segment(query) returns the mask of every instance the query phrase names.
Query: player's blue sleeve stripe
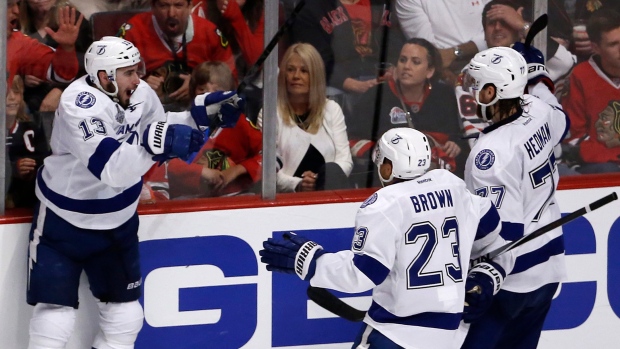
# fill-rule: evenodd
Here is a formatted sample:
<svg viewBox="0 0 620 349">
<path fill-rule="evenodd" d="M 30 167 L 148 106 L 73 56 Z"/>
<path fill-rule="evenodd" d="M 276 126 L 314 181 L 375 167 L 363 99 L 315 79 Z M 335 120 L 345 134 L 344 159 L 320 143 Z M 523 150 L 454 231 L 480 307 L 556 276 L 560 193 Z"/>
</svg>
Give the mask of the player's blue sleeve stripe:
<svg viewBox="0 0 620 349">
<path fill-rule="evenodd" d="M 114 152 L 120 147 L 121 143 L 116 140 L 109 137 L 102 140 L 95 151 L 89 159 L 88 168 L 91 173 L 101 180 L 101 174 L 105 166 Z"/>
<path fill-rule="evenodd" d="M 114 197 L 103 199 L 79 200 L 66 197 L 55 192 L 47 186 L 41 175 L 42 171 L 38 171 L 38 175 L 37 184 L 40 190 L 47 200 L 59 208 L 68 211 L 86 214 L 103 214 L 117 212 L 136 202 L 138 200 L 142 187 L 142 180 Z"/>
<path fill-rule="evenodd" d="M 543 246 L 535 250 L 517 257 L 511 274 L 515 274 L 529 269 L 535 266 L 543 263 L 549 260 L 550 257 L 564 253 L 565 249 L 563 236 L 558 236 Z"/>
<path fill-rule="evenodd" d="M 500 217 L 495 206 L 491 205 L 490 208 L 480 220 L 476 234 L 475 240 L 482 239 L 490 233 L 494 231 L 500 223 Z"/>
<path fill-rule="evenodd" d="M 500 235 L 506 240 L 510 241 L 514 241 L 519 239 L 524 236 L 524 225 L 521 223 L 516 223 L 503 221 L 501 230 Z"/>
<path fill-rule="evenodd" d="M 353 259 L 354 265 L 361 271 L 376 285 L 381 284 L 389 274 L 390 270 L 381 263 L 375 259 L 369 256 L 365 255 L 360 255 L 356 254 Z"/>
<path fill-rule="evenodd" d="M 373 301 L 371 306 L 368 311 L 368 314 L 374 321 L 382 323 L 392 323 L 404 325 L 423 327 L 434 328 L 448 330 L 456 330 L 459 326 L 462 317 L 462 313 L 443 313 L 429 312 L 421 313 L 406 317 L 401 317 L 394 315 Z"/>
</svg>

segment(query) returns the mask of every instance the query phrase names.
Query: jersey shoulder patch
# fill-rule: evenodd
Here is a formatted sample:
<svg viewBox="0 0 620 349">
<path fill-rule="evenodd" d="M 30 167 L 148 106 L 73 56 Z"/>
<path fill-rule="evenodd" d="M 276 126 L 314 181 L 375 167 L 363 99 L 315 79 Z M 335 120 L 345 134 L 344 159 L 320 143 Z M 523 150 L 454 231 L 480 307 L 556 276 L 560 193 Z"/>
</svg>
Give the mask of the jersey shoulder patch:
<svg viewBox="0 0 620 349">
<path fill-rule="evenodd" d="M 76 106 L 77 106 L 84 109 L 88 109 L 95 105 L 96 101 L 96 97 L 91 93 L 86 91 L 85 91 L 78 93 L 78 94 L 75 101 Z"/>
<path fill-rule="evenodd" d="M 370 197 L 365 200 L 360 207 L 360 208 L 364 208 L 370 205 L 371 205 L 377 201 L 378 195 L 377 193 L 373 193 Z"/>
<path fill-rule="evenodd" d="M 487 170 L 491 168 L 495 162 L 495 155 L 493 151 L 489 149 L 484 149 L 479 152 L 478 153 L 475 158 L 475 165 L 478 169 L 483 170 Z"/>
</svg>

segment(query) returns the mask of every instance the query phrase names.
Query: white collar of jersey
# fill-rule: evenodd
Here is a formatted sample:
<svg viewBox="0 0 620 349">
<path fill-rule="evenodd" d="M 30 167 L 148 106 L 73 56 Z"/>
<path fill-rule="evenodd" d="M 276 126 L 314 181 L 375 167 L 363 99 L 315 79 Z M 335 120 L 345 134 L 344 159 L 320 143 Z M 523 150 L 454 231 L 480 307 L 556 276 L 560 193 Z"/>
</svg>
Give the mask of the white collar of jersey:
<svg viewBox="0 0 620 349">
<path fill-rule="evenodd" d="M 187 28 L 185 32 L 185 39 L 186 43 L 190 43 L 193 38 L 194 32 L 194 28 L 192 15 L 190 15 L 188 21 Z M 159 26 L 153 14 L 152 20 L 155 30 L 158 36 L 164 45 L 169 48 L 168 44 L 166 41 L 166 37 L 167 37 Z M 183 34 L 171 39 L 177 43 L 181 43 L 182 41 Z M 177 52 L 183 48 L 181 44 L 179 44 L 179 49 L 178 47 Z"/>
</svg>

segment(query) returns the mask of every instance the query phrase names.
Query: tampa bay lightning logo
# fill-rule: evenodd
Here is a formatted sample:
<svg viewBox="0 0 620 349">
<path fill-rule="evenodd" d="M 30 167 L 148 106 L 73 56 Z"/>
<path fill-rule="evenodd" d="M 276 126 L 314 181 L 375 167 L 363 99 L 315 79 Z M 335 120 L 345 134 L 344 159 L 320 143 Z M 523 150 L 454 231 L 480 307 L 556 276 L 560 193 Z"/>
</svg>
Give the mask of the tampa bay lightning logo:
<svg viewBox="0 0 620 349">
<path fill-rule="evenodd" d="M 97 52 L 96 50 L 97 55 L 103 55 L 106 51 L 106 45 L 98 45 L 97 48 Z"/>
<path fill-rule="evenodd" d="M 400 135 L 397 134 L 389 141 L 393 144 L 398 144 L 402 138 Z"/>
<path fill-rule="evenodd" d="M 490 168 L 491 168 L 494 163 L 495 159 L 495 156 L 492 150 L 486 149 L 484 149 L 478 153 L 475 159 L 475 164 L 478 169 L 482 170 L 486 170 Z"/>
<path fill-rule="evenodd" d="M 360 208 L 364 208 L 376 202 L 377 199 L 379 194 L 375 193 L 372 195 L 364 201 L 360 207 Z"/>
<path fill-rule="evenodd" d="M 501 63 L 501 61 L 503 57 L 502 55 L 494 54 L 492 58 L 491 57 L 491 61 L 493 64 L 497 64 Z"/>
<path fill-rule="evenodd" d="M 75 101 L 75 104 L 79 107 L 86 109 L 90 108 L 96 103 L 96 99 L 94 95 L 93 94 L 89 92 L 83 91 L 78 94 Z"/>
</svg>

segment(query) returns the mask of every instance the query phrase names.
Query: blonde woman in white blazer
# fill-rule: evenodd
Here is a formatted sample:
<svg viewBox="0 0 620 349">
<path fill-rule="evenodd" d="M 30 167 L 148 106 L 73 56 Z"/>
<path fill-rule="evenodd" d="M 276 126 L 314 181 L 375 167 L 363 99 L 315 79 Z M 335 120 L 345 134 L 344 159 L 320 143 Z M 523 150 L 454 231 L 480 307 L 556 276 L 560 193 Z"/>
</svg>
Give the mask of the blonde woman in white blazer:
<svg viewBox="0 0 620 349">
<path fill-rule="evenodd" d="M 321 57 L 314 47 L 305 43 L 291 45 L 285 53 L 280 66 L 278 78 L 278 103 L 276 148 L 282 166 L 277 175 L 277 192 L 310 191 L 328 189 L 340 189 L 349 187 L 348 178 L 353 166 L 343 112 L 337 103 L 326 98 L 325 68 Z M 259 127 L 262 127 L 262 111 L 258 118 Z"/>
</svg>

